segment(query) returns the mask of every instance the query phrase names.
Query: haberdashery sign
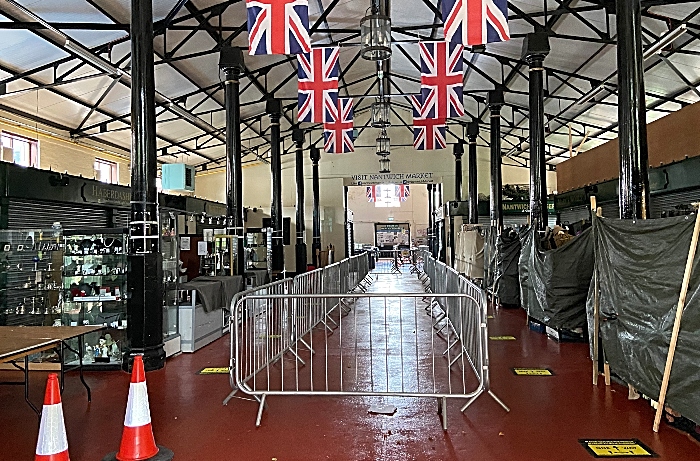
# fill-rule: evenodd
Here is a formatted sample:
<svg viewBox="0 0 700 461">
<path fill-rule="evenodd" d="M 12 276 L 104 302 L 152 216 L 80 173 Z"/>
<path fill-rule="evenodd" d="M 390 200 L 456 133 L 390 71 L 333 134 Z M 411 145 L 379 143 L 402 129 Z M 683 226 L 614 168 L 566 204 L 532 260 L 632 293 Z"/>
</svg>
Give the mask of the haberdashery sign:
<svg viewBox="0 0 700 461">
<path fill-rule="evenodd" d="M 374 185 L 381 184 L 429 184 L 442 182 L 442 178 L 436 176 L 431 172 L 408 172 L 406 173 L 379 173 L 357 174 L 344 178 L 344 186 L 351 186 Z"/>
</svg>

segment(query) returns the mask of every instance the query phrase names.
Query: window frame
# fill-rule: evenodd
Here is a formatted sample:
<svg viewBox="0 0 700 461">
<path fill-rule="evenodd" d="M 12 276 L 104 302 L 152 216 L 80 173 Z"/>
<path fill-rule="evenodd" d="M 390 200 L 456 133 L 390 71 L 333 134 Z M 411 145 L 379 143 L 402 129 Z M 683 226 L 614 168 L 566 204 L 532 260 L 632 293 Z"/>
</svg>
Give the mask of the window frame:
<svg viewBox="0 0 700 461">
<path fill-rule="evenodd" d="M 1 130 L 0 133 L 0 145 L 2 145 L 3 149 L 7 147 L 13 150 L 13 158 L 12 162 L 23 167 L 32 167 L 37 168 L 39 167 L 40 153 L 39 140 L 12 132 L 11 131 Z M 27 162 L 18 162 L 15 158 L 15 149 L 14 142 L 20 142 L 26 144 L 30 150 L 27 154 L 26 150 L 22 155 L 28 157 Z M 6 147 L 5 140 L 10 139 L 11 145 L 7 146 Z"/>
<path fill-rule="evenodd" d="M 101 182 L 108 184 L 119 184 L 119 163 L 117 162 L 98 157 L 95 157 L 93 166 L 95 174 L 96 179 Z M 109 180 L 102 179 L 102 169 L 97 168 L 99 164 L 110 168 L 110 176 Z"/>
</svg>

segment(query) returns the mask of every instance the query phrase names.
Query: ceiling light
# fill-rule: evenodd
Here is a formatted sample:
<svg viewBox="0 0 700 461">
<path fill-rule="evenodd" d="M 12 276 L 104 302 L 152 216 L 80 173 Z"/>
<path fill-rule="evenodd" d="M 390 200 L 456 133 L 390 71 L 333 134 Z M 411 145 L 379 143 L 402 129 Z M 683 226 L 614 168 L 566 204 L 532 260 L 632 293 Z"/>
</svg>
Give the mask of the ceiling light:
<svg viewBox="0 0 700 461">
<path fill-rule="evenodd" d="M 592 90 L 582 96 L 576 103 L 576 105 L 583 105 L 591 101 L 599 94 L 604 90 L 608 90 L 604 83 L 603 83 L 594 88 L 593 86 Z"/>
<path fill-rule="evenodd" d="M 122 75 L 122 71 L 105 60 L 93 54 L 81 46 L 67 39 L 65 43 L 65 48 L 72 52 L 81 58 L 109 75 L 116 77 L 120 77 Z"/>
<path fill-rule="evenodd" d="M 366 16 L 362 19 L 360 24 L 361 38 L 361 56 L 365 59 L 375 61 L 380 61 L 389 59 L 392 53 L 391 48 L 391 20 L 388 16 L 380 15 L 377 11 L 373 11 L 372 15 Z"/>
<path fill-rule="evenodd" d="M 376 128 L 385 128 L 390 126 L 390 102 L 382 97 L 379 97 L 372 105 L 372 126 Z"/>
<path fill-rule="evenodd" d="M 388 157 L 389 156 L 382 156 L 382 157 L 379 161 L 380 168 L 379 173 L 390 173 L 390 161 Z"/>
<path fill-rule="evenodd" d="M 678 38 L 686 32 L 687 28 L 686 24 L 682 24 L 675 29 L 670 31 L 665 35 L 659 39 L 656 43 L 643 52 L 643 59 L 646 60 L 656 54 L 660 53 L 665 48 L 674 42 Z"/>
<path fill-rule="evenodd" d="M 376 154 L 382 156 L 389 155 L 390 151 L 390 138 L 387 136 L 386 131 L 382 131 L 380 135 L 376 139 Z"/>
</svg>

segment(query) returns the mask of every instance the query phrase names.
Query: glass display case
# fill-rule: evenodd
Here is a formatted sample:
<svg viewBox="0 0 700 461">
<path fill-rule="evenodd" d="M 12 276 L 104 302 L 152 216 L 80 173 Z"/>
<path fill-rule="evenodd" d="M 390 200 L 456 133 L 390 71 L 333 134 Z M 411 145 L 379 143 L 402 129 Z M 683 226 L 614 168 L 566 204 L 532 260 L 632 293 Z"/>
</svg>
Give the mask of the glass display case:
<svg viewBox="0 0 700 461">
<path fill-rule="evenodd" d="M 246 230 L 245 243 L 245 266 L 247 270 L 266 269 L 269 273 L 271 270 L 272 236 L 272 229 L 268 228 L 249 228 Z"/>
<path fill-rule="evenodd" d="M 87 231 L 64 231 L 63 281 L 62 296 L 61 323 L 67 326 L 90 325 L 104 325 L 106 329 L 84 337 L 85 344 L 80 345 L 76 344 L 74 348 L 83 352 L 83 365 L 120 368 L 122 355 L 125 349 L 127 321 L 126 316 L 127 250 L 128 236 L 125 229 L 92 229 Z M 66 363 L 77 362 L 78 358 L 76 354 L 66 353 Z"/>
<path fill-rule="evenodd" d="M 172 212 L 161 212 L 161 245 L 163 276 L 163 293 L 164 297 L 163 310 L 163 330 L 164 342 L 178 335 L 179 331 L 178 318 L 179 320 L 179 311 L 178 288 L 181 271 L 177 233 L 177 224 L 176 215 Z"/>
<path fill-rule="evenodd" d="M 0 325 L 18 325 L 32 326 L 53 325 L 60 316 L 62 307 L 61 278 L 61 266 L 63 262 L 63 249 L 61 229 L 34 230 L 0 230 Z"/>
</svg>

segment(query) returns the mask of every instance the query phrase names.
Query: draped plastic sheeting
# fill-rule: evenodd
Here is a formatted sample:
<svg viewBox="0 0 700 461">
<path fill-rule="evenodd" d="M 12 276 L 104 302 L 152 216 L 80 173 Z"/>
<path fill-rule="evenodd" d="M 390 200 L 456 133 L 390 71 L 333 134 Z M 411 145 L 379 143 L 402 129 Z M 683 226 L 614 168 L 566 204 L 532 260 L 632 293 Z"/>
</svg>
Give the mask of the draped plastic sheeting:
<svg viewBox="0 0 700 461">
<path fill-rule="evenodd" d="M 514 231 L 504 231 L 497 240 L 496 265 L 494 279 L 495 291 L 501 303 L 505 305 L 520 306 L 521 302 L 520 295 L 520 285 L 518 265 L 521 249 L 521 237 Z"/>
<path fill-rule="evenodd" d="M 472 279 L 482 279 L 484 276 L 484 239 L 478 230 L 470 230 L 466 231 L 459 231 L 456 236 L 455 262 L 454 266 L 456 271 L 463 274 Z"/>
<path fill-rule="evenodd" d="M 613 372 L 648 396 L 658 399 L 693 229 L 695 216 L 640 221 L 594 218 L 593 233 L 600 294 L 600 336 L 602 346 Z M 667 404 L 695 422 L 700 421 L 700 264 L 696 256 L 667 395 Z M 590 289 L 588 300 L 589 319 L 593 318 L 594 289 Z"/>
<path fill-rule="evenodd" d="M 593 240 L 591 230 L 589 229 L 559 248 L 546 251 L 542 250 L 533 231 L 529 230 L 524 238 L 519 263 L 522 304 L 529 316 L 553 328 L 573 330 L 586 327 L 586 302 L 592 278 L 594 262 Z"/>
</svg>

